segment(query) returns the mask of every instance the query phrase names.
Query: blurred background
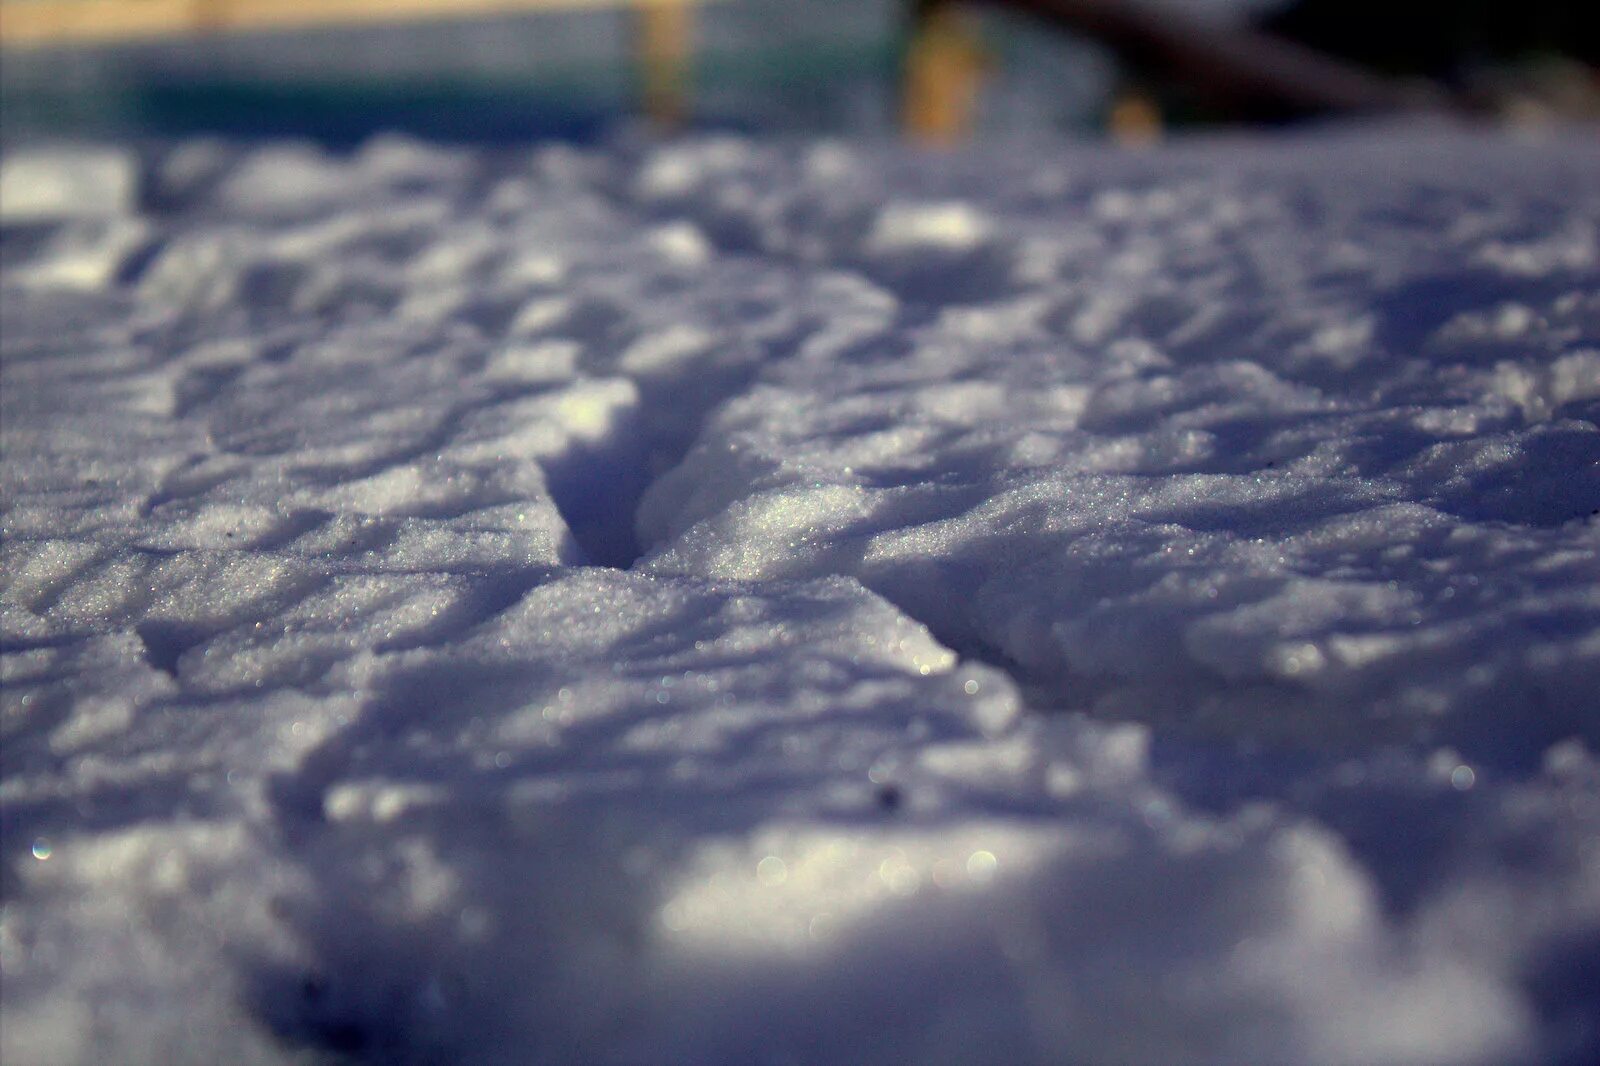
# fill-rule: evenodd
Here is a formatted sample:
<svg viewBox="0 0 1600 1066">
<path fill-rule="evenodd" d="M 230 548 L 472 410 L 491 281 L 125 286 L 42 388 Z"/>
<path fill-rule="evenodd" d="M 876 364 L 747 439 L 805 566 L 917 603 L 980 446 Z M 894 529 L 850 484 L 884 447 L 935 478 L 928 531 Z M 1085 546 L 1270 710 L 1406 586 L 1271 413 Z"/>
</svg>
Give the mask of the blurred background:
<svg viewBox="0 0 1600 1066">
<path fill-rule="evenodd" d="M 1448 109 L 1527 121 L 1600 115 L 1600 3 L 1588 0 L 842 0 L 0 0 L 0 142 L 63 138 L 298 135 L 338 145 L 389 129 L 450 141 L 490 142 L 558 137 L 585 141 L 643 114 L 662 127 L 867 136 L 911 135 L 927 142 L 1064 134 L 1146 139 L 1205 122 L 1274 121 L 1349 111 Z"/>
</svg>

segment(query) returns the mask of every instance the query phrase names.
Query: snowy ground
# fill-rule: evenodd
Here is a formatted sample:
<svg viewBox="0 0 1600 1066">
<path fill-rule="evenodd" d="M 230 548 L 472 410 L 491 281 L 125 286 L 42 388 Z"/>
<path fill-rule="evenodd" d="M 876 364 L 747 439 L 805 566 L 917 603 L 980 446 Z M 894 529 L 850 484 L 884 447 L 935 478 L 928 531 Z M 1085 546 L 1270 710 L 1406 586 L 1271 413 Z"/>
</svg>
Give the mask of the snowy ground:
<svg viewBox="0 0 1600 1066">
<path fill-rule="evenodd" d="M 1600 1047 L 1600 306 L 1600 147 L 1590 131 L 1535 142 L 1412 129 L 1213 141 L 1142 155 L 1047 147 L 922 158 L 897 149 L 736 141 L 471 154 L 382 139 L 345 159 L 283 144 L 246 151 L 198 141 L 140 161 L 114 152 L 13 154 L 5 160 L 3 271 L 3 1060 L 7 1062 L 1588 1062 Z"/>
</svg>

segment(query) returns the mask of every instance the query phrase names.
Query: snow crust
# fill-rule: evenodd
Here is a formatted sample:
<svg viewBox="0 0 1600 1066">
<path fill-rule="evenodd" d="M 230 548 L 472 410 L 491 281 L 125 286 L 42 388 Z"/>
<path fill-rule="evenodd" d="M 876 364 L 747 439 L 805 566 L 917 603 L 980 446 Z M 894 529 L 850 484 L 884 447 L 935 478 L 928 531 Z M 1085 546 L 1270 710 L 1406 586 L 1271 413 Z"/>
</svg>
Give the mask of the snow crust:
<svg viewBox="0 0 1600 1066">
<path fill-rule="evenodd" d="M 340 158 L 303 145 L 186 143 L 143 158 L 113 149 L 7 157 L 0 351 L 4 516 L 0 1058 L 12 1062 L 1582 1062 L 1600 1051 L 1600 770 L 1600 156 L 1592 137 L 1534 141 L 1409 128 L 1201 142 L 1144 155 L 1054 147 L 930 158 L 887 147 L 731 139 L 475 153 L 386 138 Z"/>
</svg>

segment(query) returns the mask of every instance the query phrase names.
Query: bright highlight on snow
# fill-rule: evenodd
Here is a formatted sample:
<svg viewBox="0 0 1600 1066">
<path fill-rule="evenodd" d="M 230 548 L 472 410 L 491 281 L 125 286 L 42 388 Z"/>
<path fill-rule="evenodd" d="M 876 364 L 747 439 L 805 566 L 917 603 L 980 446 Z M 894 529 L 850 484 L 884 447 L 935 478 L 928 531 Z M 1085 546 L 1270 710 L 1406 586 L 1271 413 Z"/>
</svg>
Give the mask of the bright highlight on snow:
<svg viewBox="0 0 1600 1066">
<path fill-rule="evenodd" d="M 347 157 L 295 145 L 15 151 L 3 160 L 3 701 L 4 902 L 0 914 L 4 1062 L 1580 1062 L 1600 1053 L 1600 701 L 1600 148 L 1583 136 L 1525 140 L 1410 127 L 1198 142 L 1143 155 L 1044 147 L 929 158 L 894 148 L 716 139 L 491 153 L 379 138 Z"/>
</svg>

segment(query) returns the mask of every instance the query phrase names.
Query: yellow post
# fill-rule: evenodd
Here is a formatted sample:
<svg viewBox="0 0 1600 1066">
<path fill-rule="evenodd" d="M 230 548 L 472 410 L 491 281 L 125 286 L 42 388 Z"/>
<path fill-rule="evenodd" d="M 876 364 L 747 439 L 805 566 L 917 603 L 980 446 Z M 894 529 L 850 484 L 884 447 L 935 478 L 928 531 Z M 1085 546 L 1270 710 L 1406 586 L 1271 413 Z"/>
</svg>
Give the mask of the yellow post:
<svg viewBox="0 0 1600 1066">
<path fill-rule="evenodd" d="M 965 139 L 972 129 L 981 82 L 988 60 L 969 23 L 956 4 L 943 0 L 922 0 L 916 6 L 905 61 L 903 107 L 903 122 L 906 133 L 915 141 L 928 145 L 947 146 Z"/>
<path fill-rule="evenodd" d="M 1150 145 L 1160 140 L 1163 134 L 1164 122 L 1159 102 L 1152 94 L 1138 89 L 1128 89 L 1117 94 L 1107 115 L 1107 128 L 1112 140 L 1124 146 L 1139 147 Z"/>
<path fill-rule="evenodd" d="M 638 12 L 638 27 L 644 110 L 649 119 L 660 127 L 671 128 L 680 125 L 687 115 L 688 78 L 693 29 L 689 0 L 644 0 Z"/>
</svg>

